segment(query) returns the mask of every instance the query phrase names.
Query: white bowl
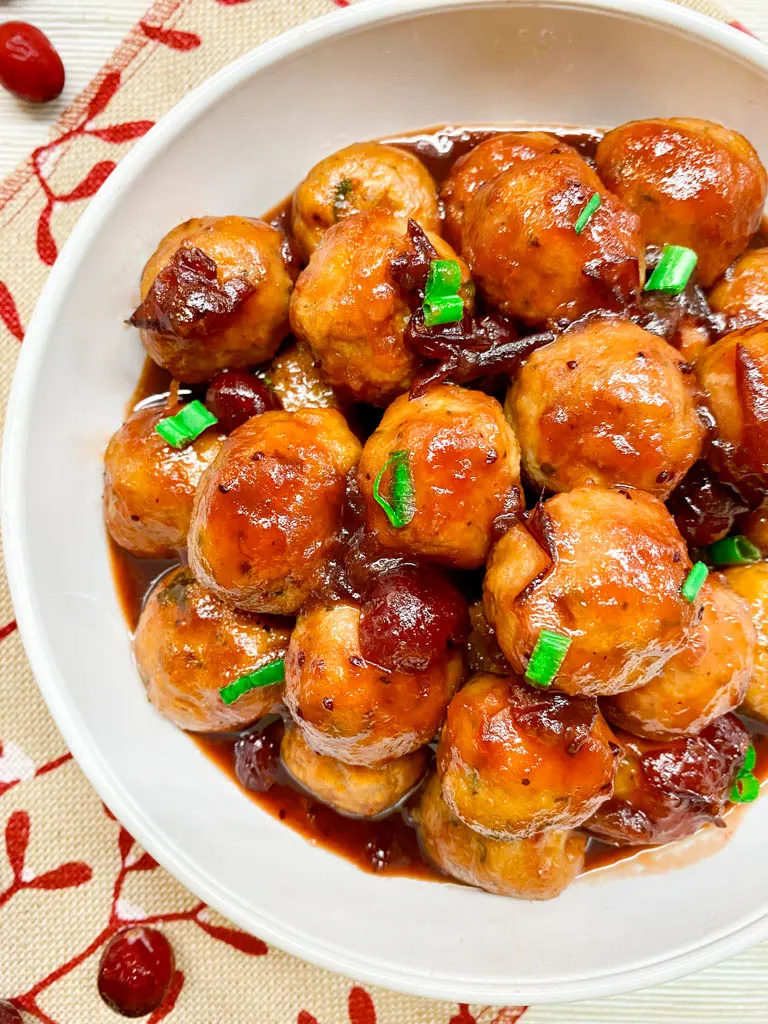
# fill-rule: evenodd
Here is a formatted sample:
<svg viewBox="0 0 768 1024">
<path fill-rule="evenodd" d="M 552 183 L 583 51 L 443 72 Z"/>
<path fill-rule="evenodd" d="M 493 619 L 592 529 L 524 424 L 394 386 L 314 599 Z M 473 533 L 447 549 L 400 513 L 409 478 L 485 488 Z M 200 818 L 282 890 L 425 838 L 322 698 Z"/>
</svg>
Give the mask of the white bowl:
<svg viewBox="0 0 768 1024">
<path fill-rule="evenodd" d="M 490 1004 L 571 1000 L 616 993 L 681 975 L 727 956 L 768 934 L 768 858 L 764 857 L 768 799 L 752 808 L 731 842 L 715 856 L 669 874 L 583 878 L 558 899 L 542 905 L 499 898 L 465 887 L 365 874 L 344 860 L 309 843 L 259 809 L 184 736 L 150 709 L 138 679 L 111 575 L 101 511 L 102 452 L 121 417 L 143 359 L 137 335 L 123 328 L 143 262 L 166 229 L 191 215 L 263 211 L 282 198 L 319 157 L 349 142 L 446 122 L 609 125 L 645 115 L 712 117 L 744 132 L 768 160 L 768 50 L 744 35 L 661 0 L 459 0 L 368 0 L 359 6 L 300 28 L 255 51 L 211 80 L 175 108 L 126 158 L 83 215 L 51 274 L 23 345 L 8 417 L 3 469 L 3 511 L 8 570 L 21 633 L 40 687 L 67 742 L 97 791 L 143 846 L 190 889 L 239 925 L 310 961 L 373 983 L 427 996 Z"/>
</svg>

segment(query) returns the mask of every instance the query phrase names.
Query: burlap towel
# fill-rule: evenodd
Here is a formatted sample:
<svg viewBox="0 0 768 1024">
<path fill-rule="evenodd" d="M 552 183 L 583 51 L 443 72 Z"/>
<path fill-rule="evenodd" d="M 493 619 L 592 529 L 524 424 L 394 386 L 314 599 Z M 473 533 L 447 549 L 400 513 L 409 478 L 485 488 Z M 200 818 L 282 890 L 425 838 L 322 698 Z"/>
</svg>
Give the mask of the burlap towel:
<svg viewBox="0 0 768 1024">
<path fill-rule="evenodd" d="M 129 921 L 161 923 L 177 953 L 177 972 L 167 1002 L 150 1020 L 194 1024 L 510 1024 L 526 1013 L 526 1024 L 603 1020 L 612 1024 L 647 1021 L 745 1024 L 768 1020 L 767 989 L 740 993 L 727 1011 L 711 992 L 739 991 L 744 972 L 768 963 L 768 951 L 756 951 L 706 976 L 625 1000 L 550 1009 L 468 1007 L 414 999 L 360 986 L 296 960 L 232 928 L 197 901 L 158 866 L 108 814 L 68 754 L 34 684 L 16 629 L 7 589 L 0 576 L 0 812 L 6 850 L 0 840 L 0 997 L 10 998 L 29 1018 L 53 1024 L 107 1024 L 116 1020 L 97 995 L 95 977 L 100 952 L 108 938 Z M 194 86 L 243 53 L 288 28 L 332 9 L 332 0 L 159 0 L 139 23 L 89 89 L 66 112 L 51 136 L 0 188 L 0 414 L 4 410 L 19 343 L 46 275 L 79 214 L 134 141 Z M 709 0 L 676 1 L 719 18 L 723 13 Z"/>
</svg>

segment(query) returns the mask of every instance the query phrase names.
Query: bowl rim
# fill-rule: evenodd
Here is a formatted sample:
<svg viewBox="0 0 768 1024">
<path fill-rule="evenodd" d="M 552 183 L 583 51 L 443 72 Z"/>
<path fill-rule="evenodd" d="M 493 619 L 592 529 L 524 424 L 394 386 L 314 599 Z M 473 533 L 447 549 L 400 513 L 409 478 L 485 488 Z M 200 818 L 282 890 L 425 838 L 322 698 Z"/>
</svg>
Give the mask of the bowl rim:
<svg viewBox="0 0 768 1024">
<path fill-rule="evenodd" d="M 736 28 L 668 0 L 367 0 L 300 25 L 250 51 L 209 78 L 175 106 L 130 150 L 81 215 L 47 279 L 27 328 L 17 363 L 7 409 L 0 473 L 0 511 L 8 581 L 20 636 L 36 680 L 55 723 L 89 783 L 136 840 L 185 887 L 236 924 L 301 959 L 361 981 L 408 994 L 452 1001 L 495 1004 L 565 1002 L 620 994 L 679 977 L 721 961 L 768 936 L 768 906 L 756 918 L 728 932 L 715 935 L 673 957 L 624 970 L 546 986 L 541 983 L 462 984 L 461 992 L 446 980 L 388 965 L 381 969 L 355 957 L 354 952 L 325 949 L 298 940 L 287 924 L 260 916 L 258 908 L 237 903 L 208 876 L 201 875 L 161 832 L 156 831 L 81 731 L 65 682 L 46 640 L 39 604 L 24 567 L 25 527 L 22 507 L 23 443 L 33 411 L 31 399 L 53 332 L 55 310 L 71 281 L 95 231 L 118 202 L 125 185 L 134 179 L 205 110 L 258 71 L 336 36 L 380 23 L 404 19 L 434 10 L 530 5 L 566 10 L 588 9 L 629 15 L 694 36 L 757 67 L 768 75 L 768 46 Z"/>
</svg>

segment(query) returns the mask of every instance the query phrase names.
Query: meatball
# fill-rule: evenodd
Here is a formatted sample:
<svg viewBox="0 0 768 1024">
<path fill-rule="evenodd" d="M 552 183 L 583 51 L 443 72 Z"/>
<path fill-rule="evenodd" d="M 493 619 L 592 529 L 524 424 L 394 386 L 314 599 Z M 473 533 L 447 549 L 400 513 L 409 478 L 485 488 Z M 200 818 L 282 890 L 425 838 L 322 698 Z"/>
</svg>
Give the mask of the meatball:
<svg viewBox="0 0 768 1024">
<path fill-rule="evenodd" d="M 361 817 L 374 817 L 391 809 L 407 796 L 425 773 L 429 762 L 429 750 L 425 747 L 379 766 L 349 765 L 334 758 L 313 752 L 298 728 L 293 727 L 287 731 L 281 747 L 281 754 L 284 765 L 293 778 L 317 798 L 343 814 Z"/>
<path fill-rule="evenodd" d="M 291 413 L 280 411 L 268 412 L 247 421 L 226 439 L 218 456 L 201 481 L 197 491 L 189 534 L 189 562 L 197 578 L 227 602 L 251 611 L 279 614 L 294 614 L 312 592 L 330 558 L 340 529 L 347 475 L 359 458 L 360 446 L 338 410 L 306 409 Z"/>
<path fill-rule="evenodd" d="M 768 562 L 762 561 L 750 565 L 734 567 L 726 570 L 723 575 L 733 590 L 747 602 L 756 633 L 756 642 L 753 673 L 741 708 L 744 713 L 768 724 Z"/>
<path fill-rule="evenodd" d="M 107 529 L 114 541 L 136 557 L 170 558 L 186 546 L 196 487 L 204 471 L 215 459 L 225 438 L 213 428 L 206 430 L 192 443 L 181 449 L 172 448 L 155 430 L 160 420 L 177 414 L 183 405 L 177 404 L 170 407 L 150 407 L 134 411 L 111 438 L 106 450 L 104 464 L 104 510 Z"/>
<path fill-rule="evenodd" d="M 443 872 L 466 883 L 496 894 L 532 900 L 542 900 L 557 897 L 583 869 L 587 837 L 575 831 L 550 830 L 527 838 L 502 841 L 481 835 L 461 822 L 451 811 L 442 794 L 439 779 L 435 774 L 426 785 L 414 817 L 417 824 L 423 853 Z"/>
<path fill-rule="evenodd" d="M 708 297 L 710 308 L 723 316 L 730 330 L 744 329 L 768 322 L 768 247 L 747 251 L 726 271 L 724 276 L 715 284 Z"/>
<path fill-rule="evenodd" d="M 290 621 L 270 616 L 260 616 L 230 608 L 198 582 L 187 567 L 178 567 L 162 577 L 150 592 L 140 617 L 134 640 L 134 651 L 137 665 L 151 703 L 175 725 L 186 730 L 208 732 L 240 729 L 277 710 L 282 700 L 282 684 L 253 688 L 228 706 L 221 698 L 220 690 L 225 686 L 284 656 L 287 650 L 291 629 Z"/>
<path fill-rule="evenodd" d="M 515 165 L 554 152 L 574 152 L 568 145 L 552 135 L 541 132 L 502 132 L 480 143 L 454 163 L 440 190 L 440 196 L 444 210 L 444 235 L 457 250 L 461 251 L 463 223 L 466 208 L 478 189 Z"/>
<path fill-rule="evenodd" d="M 327 232 L 297 282 L 291 301 L 290 315 L 292 328 L 299 339 L 307 343 L 327 380 L 345 398 L 377 405 L 387 405 L 391 399 L 409 388 L 419 364 L 416 354 L 406 346 L 402 335 L 411 312 L 407 297 L 395 282 L 391 266 L 393 260 L 409 251 L 411 245 L 406 220 L 379 209 L 345 219 Z M 459 259 L 452 249 L 438 236 L 430 234 L 429 239 L 441 259 Z M 464 285 L 470 280 L 466 266 L 460 261 Z M 471 298 L 466 288 L 465 304 L 471 310 Z"/>
<path fill-rule="evenodd" d="M 464 677 L 463 656 L 455 649 L 447 649 L 422 672 L 390 672 L 364 660 L 359 645 L 359 607 L 350 603 L 324 604 L 319 603 L 302 612 L 298 618 L 286 659 L 286 705 L 308 743 L 317 752 L 352 765 L 378 765 L 410 753 L 432 740 L 441 724 L 448 702 Z"/>
<path fill-rule="evenodd" d="M 619 309 L 637 297 L 644 280 L 645 248 L 639 218 L 608 193 L 593 170 L 577 155 L 565 152 L 518 163 L 478 190 L 465 210 L 462 251 L 475 280 L 487 299 L 504 313 L 534 325 L 560 318 L 572 320 L 596 308 Z M 575 229 L 578 218 L 595 193 L 601 196 L 601 205 L 580 235 Z"/>
<path fill-rule="evenodd" d="M 435 183 L 423 163 L 412 153 L 378 142 L 365 142 L 351 145 L 329 156 L 314 166 L 294 192 L 291 217 L 292 234 L 308 257 L 312 254 L 326 231 L 341 220 L 359 212 L 380 208 L 397 215 L 413 218 L 427 230 L 438 231 L 440 218 Z"/>
<path fill-rule="evenodd" d="M 143 343 L 152 359 L 176 378 L 191 382 L 206 381 L 223 368 L 240 368 L 263 362 L 271 357 L 288 331 L 288 304 L 294 281 L 284 256 L 286 239 L 278 230 L 259 220 L 237 216 L 196 218 L 176 227 L 163 239 L 143 270 L 141 285 L 141 303 L 129 322 L 141 329 Z"/>
<path fill-rule="evenodd" d="M 768 179 L 756 151 L 744 137 L 713 122 L 687 118 L 657 119 L 630 122 L 607 133 L 597 149 L 597 170 L 608 189 L 640 216 L 648 243 L 659 245 L 674 244 L 694 249 L 699 256 L 698 281 L 705 287 L 710 286 L 745 249 L 752 235 L 758 230 L 765 203 Z"/>
<path fill-rule="evenodd" d="M 285 410 L 291 412 L 304 408 L 337 408 L 339 403 L 332 389 L 322 376 L 308 347 L 301 343 L 293 342 L 285 347 L 273 358 L 268 370 L 267 379 Z"/>
<path fill-rule="evenodd" d="M 663 739 L 697 734 L 716 719 L 739 707 L 745 696 L 753 668 L 755 644 L 755 631 L 746 603 L 716 576 L 702 590 L 704 615 L 688 647 L 668 662 L 658 676 L 642 687 L 607 699 L 602 708 L 610 721 L 637 735 L 653 739 Z"/>
<path fill-rule="evenodd" d="M 575 827 L 592 815 L 612 793 L 618 748 L 594 698 L 574 697 L 532 689 L 516 678 L 490 675 L 475 676 L 450 702 L 438 747 L 438 769 L 446 802 L 462 822 L 483 835 L 498 839 L 526 838 L 542 831 Z"/>
<path fill-rule="evenodd" d="M 612 798 L 603 804 L 585 826 L 590 832 L 606 842 L 621 845 L 661 844 L 688 836 L 704 824 L 720 822 L 737 775 L 744 762 L 750 735 L 735 716 L 728 715 L 710 724 L 699 736 L 661 742 L 641 739 L 622 733 L 616 734 L 622 750 Z"/>
<path fill-rule="evenodd" d="M 716 424 L 716 438 L 708 455 L 709 462 L 722 477 L 733 484 L 743 496 L 757 495 L 760 499 L 768 487 L 768 329 L 756 328 L 751 330 L 729 334 L 708 349 L 697 364 L 698 375 Z"/>
<path fill-rule="evenodd" d="M 582 487 L 539 504 L 525 526 L 517 523 L 503 536 L 491 553 L 484 585 L 484 610 L 514 671 L 524 674 L 541 629 L 550 629 L 572 639 L 556 681 L 557 688 L 571 694 L 610 695 L 639 687 L 660 673 L 667 661 L 685 647 L 701 611 L 701 596 L 690 604 L 680 593 L 691 566 L 686 547 L 667 509 L 655 498 L 635 489 Z"/>
<path fill-rule="evenodd" d="M 520 456 L 518 443 L 497 400 L 483 393 L 449 385 L 435 386 L 414 401 L 403 394 L 388 407 L 377 429 L 366 442 L 358 470 L 358 481 L 365 505 L 366 523 L 382 546 L 462 568 L 478 567 L 484 563 L 491 545 L 494 520 L 503 512 L 519 504 Z M 408 523 L 395 527 L 374 497 L 378 480 L 380 495 L 393 494 L 392 455 L 404 451 L 413 486 Z"/>
<path fill-rule="evenodd" d="M 705 430 L 698 417 L 693 387 L 681 371 L 683 360 L 672 346 L 630 322 L 616 319 L 595 319 L 573 329 L 551 344 L 534 352 L 523 367 L 509 393 L 505 407 L 520 443 L 524 470 L 535 485 L 557 491 L 566 491 L 590 482 L 606 486 L 625 482 L 665 499 L 700 455 Z"/>
<path fill-rule="evenodd" d="M 739 523 L 740 530 L 747 539 L 759 549 L 763 556 L 768 555 L 768 499 L 765 499 L 757 508 L 740 518 Z"/>
</svg>

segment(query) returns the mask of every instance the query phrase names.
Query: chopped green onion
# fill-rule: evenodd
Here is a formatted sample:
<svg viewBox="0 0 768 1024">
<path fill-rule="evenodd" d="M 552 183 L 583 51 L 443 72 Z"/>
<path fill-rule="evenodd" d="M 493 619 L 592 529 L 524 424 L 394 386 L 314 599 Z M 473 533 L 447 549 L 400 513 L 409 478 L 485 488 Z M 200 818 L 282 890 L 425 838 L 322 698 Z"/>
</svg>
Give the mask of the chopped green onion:
<svg viewBox="0 0 768 1024">
<path fill-rule="evenodd" d="M 241 677 L 219 690 L 220 696 L 224 704 L 230 705 L 250 690 L 283 682 L 285 677 L 285 660 L 281 658 L 263 666 L 250 674 Z"/>
<path fill-rule="evenodd" d="M 681 593 L 684 599 L 691 603 L 696 599 L 703 585 L 707 578 L 709 571 L 706 565 L 702 562 L 697 562 L 690 571 L 682 587 Z"/>
<path fill-rule="evenodd" d="M 456 260 L 431 260 L 425 288 L 425 295 L 428 300 L 432 300 L 437 297 L 457 294 L 461 284 L 461 272 L 459 264 Z"/>
<path fill-rule="evenodd" d="M 335 190 L 333 205 L 334 221 L 338 222 L 347 205 L 347 201 L 349 196 L 353 190 L 353 182 L 348 178 L 342 178 L 338 183 Z"/>
<path fill-rule="evenodd" d="M 750 772 L 738 775 L 730 795 L 730 801 L 736 803 L 747 803 L 756 800 L 760 792 L 760 783 L 758 778 Z"/>
<path fill-rule="evenodd" d="M 559 670 L 565 658 L 572 641 L 571 638 L 547 629 L 542 629 L 535 645 L 525 675 L 525 679 L 540 688 L 546 688 L 551 685 Z"/>
<path fill-rule="evenodd" d="M 710 562 L 714 565 L 731 565 L 748 564 L 759 560 L 761 556 L 760 550 L 742 534 L 722 539 L 714 543 L 707 548 L 707 555 Z"/>
<path fill-rule="evenodd" d="M 580 213 L 575 225 L 575 232 L 580 235 L 586 228 L 595 213 L 602 206 L 602 198 L 597 192 L 589 201 Z"/>
<path fill-rule="evenodd" d="M 435 326 L 440 324 L 457 322 L 462 319 L 464 312 L 464 304 L 462 298 L 457 295 L 447 295 L 443 296 L 436 296 L 433 300 L 424 299 L 424 322 L 427 327 Z"/>
<path fill-rule="evenodd" d="M 176 415 L 162 419 L 156 426 L 156 431 L 167 443 L 176 448 L 181 448 L 193 441 L 209 427 L 218 422 L 217 417 L 212 413 L 198 400 L 194 400 L 183 407 Z"/>
<path fill-rule="evenodd" d="M 660 291 L 672 294 L 681 294 L 687 286 L 698 261 L 698 255 L 692 250 L 681 246 L 667 245 L 664 250 L 660 261 L 645 286 L 645 291 Z"/>
<path fill-rule="evenodd" d="M 391 525 L 397 529 L 401 529 L 411 521 L 415 515 L 414 484 L 407 450 L 400 450 L 391 453 L 388 459 L 375 478 L 372 496 L 384 511 Z M 383 475 L 392 466 L 392 481 L 390 487 L 390 502 L 380 494 L 380 485 Z"/>
<path fill-rule="evenodd" d="M 750 744 L 747 750 L 744 763 L 741 770 L 740 774 L 749 772 L 753 772 L 757 761 L 756 751 L 754 745 Z"/>
</svg>

